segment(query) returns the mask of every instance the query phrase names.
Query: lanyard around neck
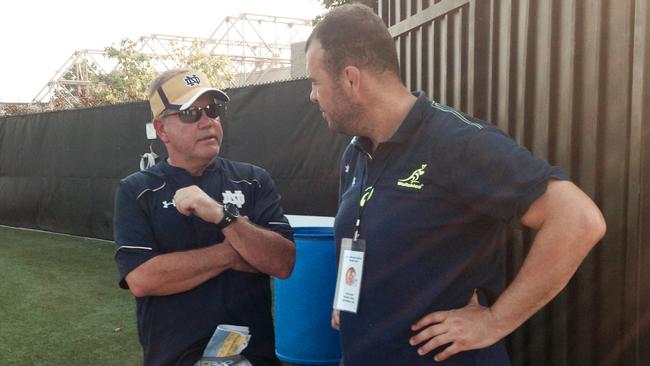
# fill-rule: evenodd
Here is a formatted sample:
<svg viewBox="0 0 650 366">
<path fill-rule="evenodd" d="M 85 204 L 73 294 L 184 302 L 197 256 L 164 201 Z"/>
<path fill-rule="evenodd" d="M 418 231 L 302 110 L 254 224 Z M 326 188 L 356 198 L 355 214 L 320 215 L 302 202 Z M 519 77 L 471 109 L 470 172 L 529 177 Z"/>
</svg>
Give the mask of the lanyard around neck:
<svg viewBox="0 0 650 366">
<path fill-rule="evenodd" d="M 371 199 L 374 192 L 374 187 L 382 176 L 388 164 L 388 160 L 394 149 L 391 149 L 382 161 L 378 173 L 374 178 L 371 184 L 364 189 L 364 184 L 368 166 L 373 159 L 373 158 L 369 153 L 364 154 L 366 159 L 366 163 L 364 166 L 363 173 L 361 177 L 359 192 L 359 200 L 358 215 L 355 224 L 353 239 L 355 241 L 359 238 L 361 229 L 361 219 L 367 203 Z"/>
</svg>

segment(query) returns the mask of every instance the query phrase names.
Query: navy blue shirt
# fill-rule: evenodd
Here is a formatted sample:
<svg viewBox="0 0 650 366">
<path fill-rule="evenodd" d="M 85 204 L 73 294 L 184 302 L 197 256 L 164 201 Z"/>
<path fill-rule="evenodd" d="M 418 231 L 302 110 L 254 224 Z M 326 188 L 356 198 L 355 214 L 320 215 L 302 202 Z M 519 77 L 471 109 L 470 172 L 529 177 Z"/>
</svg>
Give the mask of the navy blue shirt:
<svg viewBox="0 0 650 366">
<path fill-rule="evenodd" d="M 367 241 L 358 314 L 341 311 L 340 324 L 345 366 L 383 365 L 510 365 L 503 341 L 482 350 L 462 352 L 441 363 L 433 362 L 433 355 L 442 349 L 421 357 L 417 353 L 417 347 L 409 345 L 409 338 L 415 334 L 409 327 L 427 313 L 466 306 L 476 288 L 481 304 L 490 306 L 503 290 L 505 283 L 505 233 L 509 225 L 517 224 L 532 202 L 544 193 L 549 179 L 568 179 L 561 170 L 534 156 L 494 126 L 429 100 L 424 93 L 418 93 L 416 103 L 392 138 L 378 146 L 373 155 L 370 140 L 362 137 L 355 137 L 342 156 L 339 207 L 335 222 L 335 239 L 339 247 L 342 238 L 353 238 L 355 223 L 361 212 L 360 238 Z M 360 196 L 367 191 L 365 206 L 360 210 Z"/>
<path fill-rule="evenodd" d="M 128 288 L 125 278 L 128 273 L 144 262 L 161 254 L 204 247 L 224 241 L 224 236 L 215 224 L 206 222 L 195 216 L 184 216 L 178 212 L 171 200 L 178 189 L 195 184 L 218 202 L 231 202 L 237 205 L 241 214 L 247 216 L 254 223 L 279 233 L 293 241 L 292 230 L 279 204 L 280 198 L 268 173 L 262 169 L 253 165 L 216 158 L 201 176 L 191 176 L 186 170 L 171 166 L 165 160 L 143 172 L 136 172 L 121 181 L 116 194 L 114 223 L 116 250 L 115 258 L 121 278 L 119 283 L 122 288 Z M 145 365 L 193 365 L 201 356 L 203 350 L 218 324 L 248 325 L 253 336 L 244 352 L 254 365 L 280 365 L 275 355 L 269 275 L 259 273 L 250 273 L 228 270 L 189 291 L 167 296 L 152 296 L 136 298 L 139 340 L 143 348 Z"/>
</svg>

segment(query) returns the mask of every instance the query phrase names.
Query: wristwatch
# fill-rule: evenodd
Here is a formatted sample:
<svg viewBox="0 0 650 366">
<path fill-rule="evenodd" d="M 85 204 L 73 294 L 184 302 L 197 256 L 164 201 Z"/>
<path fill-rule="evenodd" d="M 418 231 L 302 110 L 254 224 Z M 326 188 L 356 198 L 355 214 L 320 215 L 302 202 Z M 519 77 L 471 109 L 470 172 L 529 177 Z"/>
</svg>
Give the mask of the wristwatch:
<svg viewBox="0 0 650 366">
<path fill-rule="evenodd" d="M 236 205 L 231 203 L 226 203 L 222 205 L 223 209 L 223 213 L 224 215 L 221 221 L 216 225 L 221 229 L 223 229 L 229 225 L 237 219 L 240 215 L 239 211 Z"/>
</svg>

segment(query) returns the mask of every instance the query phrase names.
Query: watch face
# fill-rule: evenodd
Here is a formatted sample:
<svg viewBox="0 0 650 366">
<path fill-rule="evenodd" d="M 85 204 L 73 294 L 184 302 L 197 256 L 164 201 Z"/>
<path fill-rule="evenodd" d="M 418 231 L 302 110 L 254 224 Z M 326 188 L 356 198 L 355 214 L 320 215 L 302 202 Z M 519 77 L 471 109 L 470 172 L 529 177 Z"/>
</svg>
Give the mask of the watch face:
<svg viewBox="0 0 650 366">
<path fill-rule="evenodd" d="M 225 203 L 224 206 L 224 212 L 228 214 L 229 216 L 234 217 L 239 217 L 239 211 L 236 205 L 231 203 Z"/>
<path fill-rule="evenodd" d="M 240 215 L 239 211 L 236 205 L 231 203 L 224 203 L 223 206 L 223 211 L 224 215 L 221 221 L 216 225 L 222 229 L 223 229 L 229 225 L 237 219 Z"/>
</svg>

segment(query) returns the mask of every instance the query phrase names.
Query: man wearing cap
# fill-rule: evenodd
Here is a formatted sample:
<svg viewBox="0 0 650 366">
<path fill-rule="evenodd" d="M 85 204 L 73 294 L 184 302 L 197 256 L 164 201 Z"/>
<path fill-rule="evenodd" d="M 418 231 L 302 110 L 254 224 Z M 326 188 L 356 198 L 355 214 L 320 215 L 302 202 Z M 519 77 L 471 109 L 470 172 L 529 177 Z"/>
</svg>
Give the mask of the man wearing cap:
<svg viewBox="0 0 650 366">
<path fill-rule="evenodd" d="M 188 69 L 165 71 L 153 81 L 148 93 L 155 131 L 168 150 L 168 158 L 144 171 L 132 174 L 121 181 L 116 193 L 114 227 L 116 250 L 115 258 L 120 274 L 120 287 L 130 290 L 136 298 L 139 341 L 143 348 L 145 365 L 193 365 L 198 361 L 217 324 L 248 326 L 252 335 L 248 347 L 241 353 L 254 365 L 280 365 L 275 355 L 269 277 L 287 278 L 291 273 L 296 257 L 292 230 L 279 204 L 279 196 L 268 173 L 259 167 L 218 157 L 223 135 L 220 117 L 229 97 L 221 90 L 211 87 L 208 79 L 203 73 Z"/>
</svg>

